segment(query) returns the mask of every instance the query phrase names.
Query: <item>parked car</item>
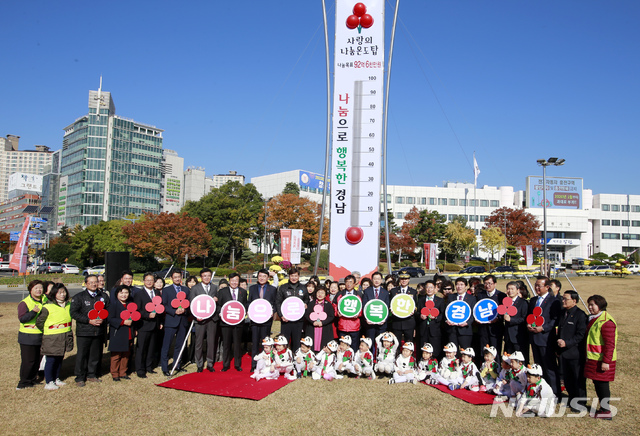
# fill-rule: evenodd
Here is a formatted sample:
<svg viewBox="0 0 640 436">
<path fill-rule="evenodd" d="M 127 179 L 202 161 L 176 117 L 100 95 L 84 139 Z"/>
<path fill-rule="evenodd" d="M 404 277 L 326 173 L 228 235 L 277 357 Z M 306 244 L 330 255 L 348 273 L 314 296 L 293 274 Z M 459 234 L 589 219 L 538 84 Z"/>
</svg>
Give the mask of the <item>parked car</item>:
<svg viewBox="0 0 640 436">
<path fill-rule="evenodd" d="M 485 267 L 481 266 L 469 266 L 459 271 L 459 274 L 482 274 L 486 273 L 486 271 Z"/>
<path fill-rule="evenodd" d="M 99 265 L 93 267 L 85 268 L 82 273 L 85 277 L 89 275 L 105 274 L 105 265 Z"/>
<path fill-rule="evenodd" d="M 624 267 L 628 270 L 628 271 L 634 274 L 636 274 L 640 273 L 640 265 L 636 264 L 629 264 Z"/>
<path fill-rule="evenodd" d="M 44 263 L 38 267 L 37 273 L 40 274 L 61 273 L 63 272 L 62 265 L 61 263 L 57 262 L 46 262 Z"/>
<path fill-rule="evenodd" d="M 79 274 L 80 272 L 79 268 L 77 266 L 70 264 L 62 264 L 62 267 L 63 273 L 68 274 Z"/>
<path fill-rule="evenodd" d="M 14 270 L 9 266 L 11 262 L 7 262 L 3 261 L 4 262 L 0 262 L 0 272 L 10 272 Z"/>
<path fill-rule="evenodd" d="M 425 270 L 419 267 L 404 267 L 397 271 L 397 274 L 403 273 L 407 273 L 408 274 L 412 277 L 423 277 L 425 274 Z"/>
<path fill-rule="evenodd" d="M 499 266 L 491 270 L 491 273 L 498 272 L 515 272 L 517 271 L 515 267 L 508 265 L 501 265 L 503 266 Z"/>
</svg>

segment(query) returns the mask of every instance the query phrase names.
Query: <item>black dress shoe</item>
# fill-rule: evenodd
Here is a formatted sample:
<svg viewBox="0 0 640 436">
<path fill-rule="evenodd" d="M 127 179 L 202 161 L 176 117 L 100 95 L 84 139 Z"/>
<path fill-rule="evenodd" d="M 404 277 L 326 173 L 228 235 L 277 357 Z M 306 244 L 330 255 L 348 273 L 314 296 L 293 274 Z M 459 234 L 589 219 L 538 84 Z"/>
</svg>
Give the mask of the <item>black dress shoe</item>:
<svg viewBox="0 0 640 436">
<path fill-rule="evenodd" d="M 240 367 L 235 367 L 236 371 L 242 371 L 244 370 Z"/>
<path fill-rule="evenodd" d="M 225 372 L 229 370 L 228 366 L 227 368 L 224 368 L 223 366 L 222 371 L 223 372 Z"/>
<path fill-rule="evenodd" d="M 163 375 L 169 377 L 171 376 L 171 373 L 167 371 L 163 371 Z"/>
<path fill-rule="evenodd" d="M 207 370 L 210 372 L 215 372 L 215 369 L 212 367 L 207 367 Z"/>
<path fill-rule="evenodd" d="M 203 372 L 203 368 L 202 367 L 198 367 L 197 369 L 197 373 L 201 373 Z"/>
<path fill-rule="evenodd" d="M 147 375 L 145 374 L 137 374 L 138 378 L 147 378 Z"/>
<path fill-rule="evenodd" d="M 157 371 L 150 369 L 152 370 L 147 370 L 147 373 L 152 374 L 157 374 Z"/>
<path fill-rule="evenodd" d="M 128 380 L 132 379 L 128 376 L 124 376 L 122 377 L 121 378 L 121 379 Z"/>
</svg>

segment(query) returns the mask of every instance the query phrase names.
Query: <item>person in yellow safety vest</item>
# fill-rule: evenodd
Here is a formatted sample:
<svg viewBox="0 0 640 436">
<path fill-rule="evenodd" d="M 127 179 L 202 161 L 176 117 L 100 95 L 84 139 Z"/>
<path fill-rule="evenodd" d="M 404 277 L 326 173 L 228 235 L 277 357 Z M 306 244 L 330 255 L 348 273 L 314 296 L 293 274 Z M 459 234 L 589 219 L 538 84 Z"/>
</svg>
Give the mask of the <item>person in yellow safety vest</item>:
<svg viewBox="0 0 640 436">
<path fill-rule="evenodd" d="M 66 384 L 60 380 L 59 375 L 61 366 L 65 352 L 73 351 L 73 334 L 71 330 L 72 320 L 70 313 L 70 296 L 68 291 L 64 284 L 55 284 L 48 295 L 48 302 L 42 307 L 36 321 L 36 326 L 43 331 L 43 335 L 41 347 L 41 354 L 46 356 L 45 369 L 45 389 L 50 390 L 55 390 Z"/>
<path fill-rule="evenodd" d="M 587 299 L 587 306 L 591 315 L 587 324 L 585 377 L 593 380 L 595 390 L 599 400 L 599 408 L 592 416 L 600 419 L 611 420 L 613 416 L 609 406 L 610 394 L 609 382 L 614 381 L 617 357 L 617 325 L 615 321 L 607 311 L 607 302 L 605 298 L 599 295 L 593 295 Z"/>
<path fill-rule="evenodd" d="M 40 349 L 42 340 L 42 330 L 38 329 L 36 325 L 36 318 L 47 298 L 43 296 L 43 282 L 39 280 L 33 280 L 28 285 L 29 295 L 18 304 L 18 318 L 20 322 L 18 341 L 20 345 L 21 353 L 20 380 L 16 389 L 19 390 L 34 386 L 36 383 L 36 379 L 41 359 Z"/>
</svg>

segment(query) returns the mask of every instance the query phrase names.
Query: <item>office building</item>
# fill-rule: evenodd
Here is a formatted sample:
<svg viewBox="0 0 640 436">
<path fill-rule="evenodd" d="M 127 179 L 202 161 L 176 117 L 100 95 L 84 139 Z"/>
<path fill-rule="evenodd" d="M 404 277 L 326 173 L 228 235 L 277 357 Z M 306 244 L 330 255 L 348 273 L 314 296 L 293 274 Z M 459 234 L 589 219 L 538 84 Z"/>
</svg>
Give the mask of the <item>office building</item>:
<svg viewBox="0 0 640 436">
<path fill-rule="evenodd" d="M 176 151 L 165 149 L 163 152 L 163 159 L 161 164 L 162 176 L 162 192 L 161 197 L 162 199 L 161 212 L 178 213 L 184 204 L 184 194 L 183 177 L 184 159 L 178 156 Z"/>
<path fill-rule="evenodd" d="M 219 188 L 230 181 L 236 181 L 244 185 L 246 176 L 237 174 L 237 171 L 229 171 L 228 174 L 220 174 L 207 177 L 205 173 L 205 169 L 201 167 L 189 167 L 184 173 L 184 201 L 197 201 L 203 197 L 215 188 Z"/>
<path fill-rule="evenodd" d="M 162 129 L 116 115 L 115 105 L 111 94 L 101 89 L 97 91 L 89 91 L 88 112 L 63 129 L 64 133 L 60 177 L 60 195 L 58 209 L 58 229 L 64 225 L 71 227 L 78 225 L 85 226 L 147 212 L 159 213 L 161 204 Z M 64 211 L 59 209 L 63 201 Z"/>
<path fill-rule="evenodd" d="M 20 136 L 12 135 L 6 135 L 5 138 L 0 137 L 0 202 L 8 200 L 9 178 L 13 173 L 20 173 L 31 174 L 40 176 L 44 175 L 45 168 L 51 164 L 52 154 L 48 146 L 40 145 L 36 145 L 34 150 L 19 150 L 19 144 Z"/>
<path fill-rule="evenodd" d="M 586 258 L 594 253 L 603 252 L 609 255 L 617 253 L 629 254 L 640 248 L 640 195 L 606 194 L 593 194 L 592 190 L 583 188 L 582 178 L 547 177 L 546 197 L 547 203 L 547 246 L 550 259 L 569 262 L 576 258 Z M 542 176 L 528 176 L 526 182 L 527 190 L 516 191 L 513 186 L 482 186 L 475 188 L 471 183 L 446 183 L 441 187 L 387 185 L 387 208 L 393 214 L 395 225 L 402 226 L 407 213 L 412 209 L 435 211 L 445 216 L 448 222 L 459 216 L 465 218 L 469 227 L 475 230 L 479 242 L 480 232 L 492 212 L 503 207 L 514 209 L 524 208 L 538 219 L 541 244 L 543 236 L 544 216 Z M 325 181 L 322 176 L 304 171 L 296 170 L 253 178 L 251 181 L 265 198 L 281 193 L 287 182 L 297 183 L 301 189 L 300 195 L 310 197 L 319 203 L 322 199 L 320 185 L 310 185 L 311 180 Z M 381 201 L 380 212 L 385 207 Z M 480 256 L 489 256 L 481 251 Z"/>
</svg>

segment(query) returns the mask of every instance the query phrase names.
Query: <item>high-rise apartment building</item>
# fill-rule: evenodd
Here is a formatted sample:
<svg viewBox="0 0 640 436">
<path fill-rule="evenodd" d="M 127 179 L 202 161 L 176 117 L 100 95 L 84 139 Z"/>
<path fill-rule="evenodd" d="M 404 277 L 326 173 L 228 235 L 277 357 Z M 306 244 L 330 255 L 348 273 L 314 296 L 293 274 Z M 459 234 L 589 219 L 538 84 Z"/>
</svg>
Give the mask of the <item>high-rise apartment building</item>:
<svg viewBox="0 0 640 436">
<path fill-rule="evenodd" d="M 101 90 L 101 86 L 98 91 L 89 91 L 88 113 L 64 128 L 60 184 L 60 196 L 58 206 L 58 229 L 64 225 L 72 228 L 78 224 L 85 226 L 108 220 L 123 218 L 131 214 L 138 215 L 145 212 L 159 213 L 161 202 L 162 129 L 115 115 L 115 106 L 110 93 Z M 59 209 L 64 205 L 64 213 Z"/>
<path fill-rule="evenodd" d="M 12 135 L 6 135 L 6 138 L 0 138 L 0 202 L 4 202 L 8 199 L 9 175 L 16 173 L 23 173 L 37 175 L 44 175 L 45 168 L 51 164 L 52 154 L 48 146 L 40 145 L 36 145 L 34 150 L 19 150 L 19 142 L 20 136 Z"/>
<path fill-rule="evenodd" d="M 162 175 L 162 197 L 161 212 L 178 213 L 184 204 L 183 178 L 184 158 L 179 157 L 177 153 L 173 150 L 164 149 L 163 154 L 163 160 L 161 165 Z"/>
<path fill-rule="evenodd" d="M 213 188 L 218 188 L 230 181 L 237 181 L 244 185 L 246 176 L 237 174 L 237 171 L 231 171 L 227 174 L 221 174 L 208 177 L 205 174 L 205 169 L 201 167 L 189 167 L 184 173 L 184 202 L 191 201 L 197 201 L 210 192 Z"/>
</svg>

